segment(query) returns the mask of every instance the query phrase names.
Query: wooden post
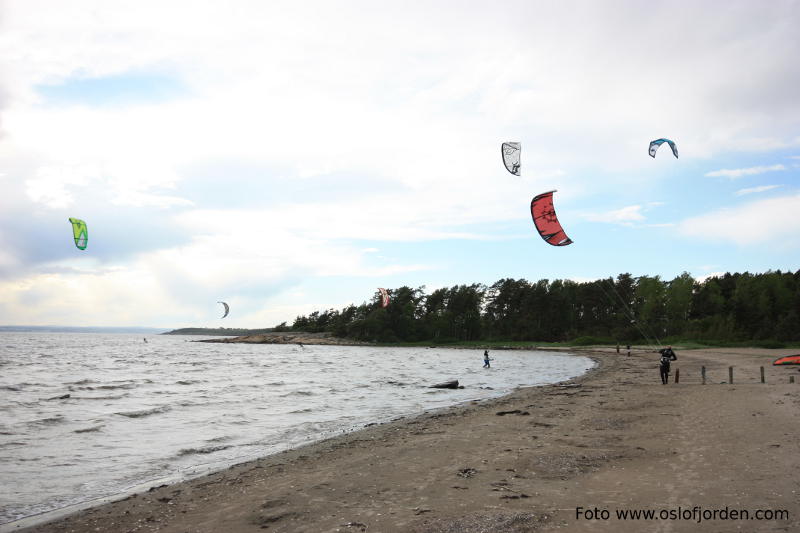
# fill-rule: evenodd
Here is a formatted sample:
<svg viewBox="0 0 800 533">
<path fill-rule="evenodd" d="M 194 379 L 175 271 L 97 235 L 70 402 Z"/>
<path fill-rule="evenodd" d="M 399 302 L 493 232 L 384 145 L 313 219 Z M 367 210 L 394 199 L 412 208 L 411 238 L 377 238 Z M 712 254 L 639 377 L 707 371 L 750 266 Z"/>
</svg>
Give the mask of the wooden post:
<svg viewBox="0 0 800 533">
<path fill-rule="evenodd" d="M 729 384 L 733 384 L 733 368 L 731 365 L 729 368 Z"/>
<path fill-rule="evenodd" d="M 765 384 L 765 371 L 763 366 L 761 366 L 760 369 L 760 375 L 762 385 L 764 382 Z"/>
<path fill-rule="evenodd" d="M 706 367 L 702 365 L 701 370 L 702 384 L 705 385 L 706 383 Z"/>
<path fill-rule="evenodd" d="M 674 381 L 676 385 L 677 384 L 679 383 L 679 368 L 676 368 L 675 377 Z"/>
<path fill-rule="evenodd" d="M 789 378 L 789 382 L 790 384 L 795 382 L 795 376 L 790 376 Z"/>
</svg>

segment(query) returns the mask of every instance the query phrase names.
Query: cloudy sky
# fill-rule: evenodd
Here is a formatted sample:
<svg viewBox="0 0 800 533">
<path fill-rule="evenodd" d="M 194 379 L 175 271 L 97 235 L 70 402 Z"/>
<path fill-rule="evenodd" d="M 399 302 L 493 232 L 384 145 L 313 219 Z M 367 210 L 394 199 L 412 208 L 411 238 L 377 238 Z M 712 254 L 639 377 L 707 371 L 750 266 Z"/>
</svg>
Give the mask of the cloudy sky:
<svg viewBox="0 0 800 533">
<path fill-rule="evenodd" d="M 586 280 L 625 272 L 672 277 L 686 271 L 699 278 L 716 272 L 800 269 L 800 2 L 791 0 L 711 2 L 576 1 L 469 2 L 233 1 L 0 1 L 0 325 L 264 327 L 316 310 L 370 301 L 377 287 L 490 283 L 502 278 Z M 541 241 L 532 225 L 528 203 L 535 194 L 554 189 L 557 213 L 574 245 L 556 248 Z M 522 177 L 511 176 L 502 166 L 499 146 L 502 141 L 522 142 Z M 68 217 L 82 218 L 89 224 L 89 247 L 83 252 L 74 247 Z M 654 160 L 646 153 L 650 139 L 675 139 L 681 158 L 676 160 L 665 145 Z M 231 315 L 221 322 L 219 299 L 231 303 Z"/>
</svg>

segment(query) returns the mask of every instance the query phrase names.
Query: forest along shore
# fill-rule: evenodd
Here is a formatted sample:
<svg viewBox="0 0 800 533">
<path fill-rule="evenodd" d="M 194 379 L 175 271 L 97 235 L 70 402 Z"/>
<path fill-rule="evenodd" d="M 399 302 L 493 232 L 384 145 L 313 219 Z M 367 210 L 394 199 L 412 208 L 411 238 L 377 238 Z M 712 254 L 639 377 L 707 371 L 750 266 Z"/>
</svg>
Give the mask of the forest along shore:
<svg viewBox="0 0 800 533">
<path fill-rule="evenodd" d="M 788 384 L 790 374 L 800 377 L 796 368 L 769 367 L 782 350 L 726 349 L 679 351 L 672 371 L 680 370 L 680 384 L 660 385 L 655 352 L 637 352 L 629 357 L 609 349 L 578 352 L 595 358 L 601 365 L 584 376 L 564 384 L 521 389 L 503 398 L 463 405 L 410 419 L 380 425 L 237 466 L 190 482 L 164 486 L 24 531 L 33 532 L 74 531 L 254 532 L 339 531 L 423 532 L 624 531 L 663 530 L 678 531 L 791 531 L 800 528 L 800 480 L 798 462 L 800 439 L 797 412 L 800 405 L 800 383 Z M 717 510 L 717 520 L 654 520 L 658 525 L 618 518 L 617 513 L 645 509 L 675 511 L 681 509 Z M 722 509 L 750 512 L 750 520 L 720 519 Z M 781 512 L 778 519 L 754 520 L 757 511 Z M 707 385 L 701 385 L 701 366 L 707 369 Z M 729 366 L 734 366 L 734 383 L 727 383 Z M 760 366 L 766 368 L 766 384 L 760 383 Z M 597 509 L 599 516 L 589 519 L 584 511 Z"/>
</svg>

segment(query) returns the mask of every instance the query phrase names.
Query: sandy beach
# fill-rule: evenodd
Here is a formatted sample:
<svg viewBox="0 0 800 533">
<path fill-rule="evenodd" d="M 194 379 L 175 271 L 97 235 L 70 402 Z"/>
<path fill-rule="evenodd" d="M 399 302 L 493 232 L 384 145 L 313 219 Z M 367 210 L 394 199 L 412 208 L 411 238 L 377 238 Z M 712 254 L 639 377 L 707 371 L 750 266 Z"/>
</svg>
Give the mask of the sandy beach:
<svg viewBox="0 0 800 533">
<path fill-rule="evenodd" d="M 680 371 L 680 384 L 660 385 L 656 354 L 637 350 L 629 357 L 608 349 L 575 352 L 597 359 L 598 368 L 566 384 L 522 389 L 497 400 L 470 403 L 417 417 L 379 425 L 241 465 L 188 482 L 156 488 L 47 523 L 15 531 L 38 532 L 296 532 L 474 532 L 579 531 L 800 531 L 800 374 L 795 367 L 771 367 L 770 362 L 787 350 L 727 349 L 680 351 L 672 369 Z M 654 518 L 624 518 L 620 513 L 653 509 Z M 494 351 L 495 365 L 502 365 L 503 351 Z M 707 385 L 701 385 L 701 366 L 707 367 Z M 734 366 L 734 383 L 728 384 L 728 366 Z M 760 366 L 766 369 L 766 384 L 760 383 Z M 792 374 L 798 383 L 788 384 Z"/>
</svg>

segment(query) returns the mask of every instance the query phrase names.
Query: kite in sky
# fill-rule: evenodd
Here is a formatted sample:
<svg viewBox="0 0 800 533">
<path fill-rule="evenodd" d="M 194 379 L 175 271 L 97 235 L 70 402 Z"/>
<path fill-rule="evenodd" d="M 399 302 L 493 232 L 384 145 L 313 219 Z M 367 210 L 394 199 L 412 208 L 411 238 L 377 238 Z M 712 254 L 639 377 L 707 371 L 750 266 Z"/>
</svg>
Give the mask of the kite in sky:
<svg viewBox="0 0 800 533">
<path fill-rule="evenodd" d="M 501 152 L 504 165 L 509 172 L 517 176 L 521 176 L 521 143 L 517 142 L 504 142 L 501 147 Z"/>
<path fill-rule="evenodd" d="M 381 306 L 382 308 L 386 308 L 389 304 L 390 298 L 388 292 L 385 288 L 380 288 L 378 289 L 381 295 Z"/>
<path fill-rule="evenodd" d="M 672 140 L 662 138 L 650 142 L 649 147 L 649 155 L 655 159 L 657 149 L 664 143 L 668 143 L 670 147 L 675 158 L 678 158 L 678 152 L 677 148 L 675 144 Z"/>
<path fill-rule="evenodd" d="M 220 301 L 216 302 L 219 303 L 223 305 L 224 307 L 224 313 L 222 317 L 220 318 L 224 318 L 228 316 L 229 310 L 229 305 L 225 302 Z"/>
<path fill-rule="evenodd" d="M 72 225 L 73 234 L 75 245 L 79 250 L 85 250 L 88 243 L 88 232 L 86 223 L 82 220 L 74 218 L 69 218 L 69 221 Z"/>
<path fill-rule="evenodd" d="M 563 246 L 571 244 L 573 242 L 565 233 L 556 215 L 553 204 L 553 194 L 556 190 L 543 193 L 534 197 L 531 203 L 531 214 L 535 225 L 541 237 L 549 244 L 556 246 Z"/>
</svg>

